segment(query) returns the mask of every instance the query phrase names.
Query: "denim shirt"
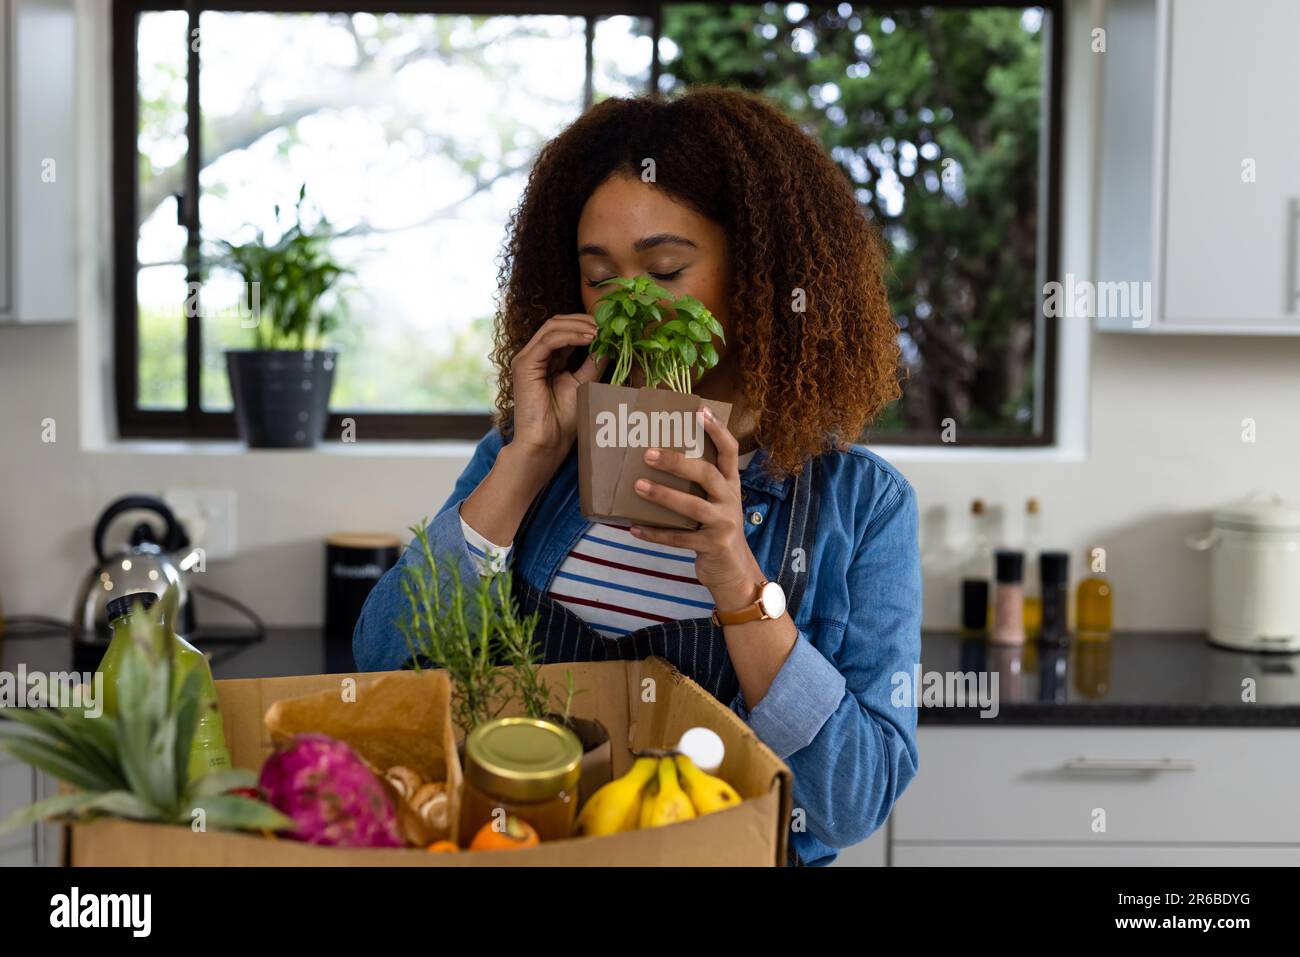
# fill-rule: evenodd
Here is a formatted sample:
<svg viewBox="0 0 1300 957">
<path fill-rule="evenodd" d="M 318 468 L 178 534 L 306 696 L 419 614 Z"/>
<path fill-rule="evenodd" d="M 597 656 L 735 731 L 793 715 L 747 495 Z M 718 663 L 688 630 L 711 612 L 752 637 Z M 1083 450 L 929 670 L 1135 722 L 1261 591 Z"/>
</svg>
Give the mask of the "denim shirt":
<svg viewBox="0 0 1300 957">
<path fill-rule="evenodd" d="M 882 459 L 860 446 L 821 455 L 815 553 L 807 556 L 808 579 L 795 622 L 799 636 L 764 697 L 751 709 L 739 693 L 730 708 L 794 771 L 792 845 L 804 864 L 830 864 L 836 851 L 862 841 L 882 825 L 918 767 L 914 695 L 901 696 L 906 704 L 893 703 L 899 681 L 909 681 L 919 660 L 922 593 L 916 495 L 905 479 Z M 534 528 L 512 556 L 515 571 L 544 592 L 572 546 L 590 525 L 579 511 L 576 456 L 569 455 L 537 511 Z M 406 562 L 419 559 L 409 548 L 369 595 L 354 631 L 353 650 L 358 667 L 366 671 L 399 669 L 411 656 L 407 643 L 394 624 L 409 608 L 400 586 Z M 775 580 L 784 544 L 777 537 L 794 479 L 777 480 L 761 471 L 765 453 L 761 448 L 741 475 L 747 542 L 764 574 Z M 456 555 L 464 581 L 479 573 L 460 525 L 459 505 L 488 473 L 504 441 L 495 428 L 480 443 L 428 531 L 434 555 Z"/>
</svg>

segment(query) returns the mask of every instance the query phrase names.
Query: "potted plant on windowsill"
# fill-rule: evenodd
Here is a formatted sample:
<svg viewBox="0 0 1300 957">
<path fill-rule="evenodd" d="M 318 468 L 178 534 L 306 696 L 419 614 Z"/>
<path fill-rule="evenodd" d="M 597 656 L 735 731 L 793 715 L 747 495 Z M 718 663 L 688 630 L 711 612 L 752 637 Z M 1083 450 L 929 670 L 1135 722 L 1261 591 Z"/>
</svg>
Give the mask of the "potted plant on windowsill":
<svg viewBox="0 0 1300 957">
<path fill-rule="evenodd" d="M 329 248 L 334 232 L 323 216 L 312 230 L 302 224 L 306 184 L 299 191 L 292 218 L 275 242 L 267 242 L 260 228 L 253 241 L 240 245 L 221 241 L 218 263 L 238 273 L 244 282 L 252 324 L 253 349 L 225 351 L 238 431 L 250 448 L 300 448 L 314 446 L 325 430 L 338 353 L 321 348 L 329 332 L 336 326 L 343 307 L 337 288 L 338 280 L 352 272 L 334 259 Z M 279 222 L 282 208 L 275 206 L 275 218 Z"/>
<path fill-rule="evenodd" d="M 578 442 L 580 507 L 586 519 L 691 530 L 697 525 L 681 515 L 636 494 L 634 484 L 640 477 L 703 497 L 703 490 L 697 485 L 645 464 L 643 456 L 646 447 L 672 449 L 716 463 L 717 451 L 695 413 L 704 404 L 726 426 L 732 405 L 691 394 L 692 382 L 719 361 L 713 339 L 724 341 L 722 325 L 699 300 L 689 296 L 675 298 L 646 275 L 633 278 L 614 277 L 604 282 L 613 287 L 593 310 L 598 332 L 590 348 L 591 356 L 614 359 L 609 383 L 585 383 L 578 388 Z M 641 368 L 645 383 L 640 389 L 624 385 L 635 363 Z"/>
</svg>

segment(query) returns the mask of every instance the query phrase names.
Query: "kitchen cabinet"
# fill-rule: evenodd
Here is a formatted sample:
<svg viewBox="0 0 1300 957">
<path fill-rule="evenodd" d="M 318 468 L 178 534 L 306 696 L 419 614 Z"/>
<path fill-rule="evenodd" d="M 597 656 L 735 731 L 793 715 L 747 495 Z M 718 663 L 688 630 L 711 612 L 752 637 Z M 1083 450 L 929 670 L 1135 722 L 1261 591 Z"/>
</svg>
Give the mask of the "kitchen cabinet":
<svg viewBox="0 0 1300 957">
<path fill-rule="evenodd" d="M 48 866 L 60 863 L 61 851 L 60 827 L 56 825 L 39 824 L 0 837 L 0 866 Z M 37 773 L 31 767 L 0 753 L 0 821 L 15 811 L 57 793 L 57 783 L 45 775 Z"/>
<path fill-rule="evenodd" d="M 918 738 L 922 769 L 896 806 L 890 823 L 892 864 L 1243 864 L 1300 862 L 1300 819 L 1294 813 L 1294 795 L 1300 785 L 1300 728 L 1192 728 L 920 727 Z"/>
<path fill-rule="evenodd" d="M 1136 296 L 1147 282 L 1146 313 L 1099 308 L 1095 324 L 1102 330 L 1155 333 L 1300 335 L 1300 124 L 1295 123 L 1295 91 L 1300 88 L 1300 58 L 1295 55 L 1295 37 L 1300 34 L 1300 4 L 1286 0 L 1123 0 L 1106 6 L 1107 51 L 1092 57 L 1100 74 L 1096 263 L 1099 303 L 1105 283 L 1117 283 Z"/>
<path fill-rule="evenodd" d="M 70 321 L 75 316 L 75 199 L 76 187 L 74 150 L 76 33 L 73 0 L 0 0 L 0 323 Z"/>
</svg>

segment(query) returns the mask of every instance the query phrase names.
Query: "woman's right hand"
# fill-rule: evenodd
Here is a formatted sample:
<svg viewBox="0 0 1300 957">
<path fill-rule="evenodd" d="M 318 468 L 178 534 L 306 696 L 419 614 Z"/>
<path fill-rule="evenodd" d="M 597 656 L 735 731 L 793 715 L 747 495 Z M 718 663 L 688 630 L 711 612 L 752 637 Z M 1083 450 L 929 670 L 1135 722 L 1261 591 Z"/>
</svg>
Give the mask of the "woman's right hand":
<svg viewBox="0 0 1300 957">
<path fill-rule="evenodd" d="M 556 315 L 545 322 L 512 360 L 514 403 L 514 432 L 511 444 L 527 454 L 519 457 L 545 470 L 548 479 L 568 453 L 576 434 L 577 387 L 585 382 L 598 380 L 608 359 L 593 360 L 589 355 L 576 372 L 567 372 L 566 366 L 574 349 L 586 349 L 594 339 L 597 329 L 594 318 L 585 314 Z"/>
</svg>

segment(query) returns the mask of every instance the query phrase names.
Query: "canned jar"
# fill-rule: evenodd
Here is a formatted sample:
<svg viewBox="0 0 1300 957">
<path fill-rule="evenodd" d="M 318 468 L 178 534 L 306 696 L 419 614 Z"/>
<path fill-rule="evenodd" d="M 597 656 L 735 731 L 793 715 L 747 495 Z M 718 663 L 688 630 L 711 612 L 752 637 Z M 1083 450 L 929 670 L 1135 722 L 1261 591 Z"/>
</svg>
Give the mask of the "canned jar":
<svg viewBox="0 0 1300 957">
<path fill-rule="evenodd" d="M 553 722 L 529 718 L 502 718 L 486 722 L 473 729 L 466 738 L 464 752 L 464 790 L 461 804 L 460 841 L 466 847 L 484 825 L 511 815 L 527 822 L 536 830 L 540 841 L 559 840 L 571 836 L 575 819 L 581 770 L 582 746 L 574 732 Z"/>
</svg>

